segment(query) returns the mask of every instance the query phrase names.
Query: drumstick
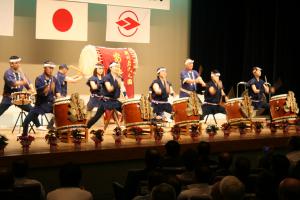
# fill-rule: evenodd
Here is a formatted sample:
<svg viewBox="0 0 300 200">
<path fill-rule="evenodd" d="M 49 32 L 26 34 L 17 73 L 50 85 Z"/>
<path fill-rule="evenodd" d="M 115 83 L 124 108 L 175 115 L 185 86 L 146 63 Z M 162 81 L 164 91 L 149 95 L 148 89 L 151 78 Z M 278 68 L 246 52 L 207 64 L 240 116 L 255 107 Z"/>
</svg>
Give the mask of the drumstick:
<svg viewBox="0 0 300 200">
<path fill-rule="evenodd" d="M 73 69 L 80 73 L 80 74 L 84 74 L 83 73 L 79 68 L 72 65 L 69 65 L 68 67 Z"/>
</svg>

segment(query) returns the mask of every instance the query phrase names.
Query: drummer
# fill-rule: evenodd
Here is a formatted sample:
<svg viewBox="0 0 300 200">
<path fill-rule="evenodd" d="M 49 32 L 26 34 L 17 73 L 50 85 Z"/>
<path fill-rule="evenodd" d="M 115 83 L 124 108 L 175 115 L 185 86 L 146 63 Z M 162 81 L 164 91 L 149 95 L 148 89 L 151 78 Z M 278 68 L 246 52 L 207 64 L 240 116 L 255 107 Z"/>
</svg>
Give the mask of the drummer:
<svg viewBox="0 0 300 200">
<path fill-rule="evenodd" d="M 197 84 L 201 84 L 204 88 L 206 84 L 201 77 L 200 77 L 198 72 L 194 70 L 193 71 L 193 66 L 194 60 L 193 60 L 189 58 L 185 61 L 185 69 L 181 71 L 180 75 L 181 81 L 181 85 L 179 97 L 181 98 L 184 97 L 189 97 L 192 92 L 196 92 L 197 90 Z"/>
<path fill-rule="evenodd" d="M 42 74 L 36 78 L 35 82 L 35 86 L 37 91 L 37 94 L 35 106 L 29 113 L 26 117 L 23 124 L 23 134 L 24 136 L 28 134 L 28 126 L 30 122 L 36 119 L 37 119 L 40 114 L 51 113 L 53 113 L 53 105 L 55 98 L 61 97 L 60 93 L 61 89 L 60 85 L 57 80 L 52 74 L 54 69 L 56 65 L 53 62 L 49 61 L 45 61 L 43 65 L 44 69 L 44 70 L 43 74 Z"/>
<path fill-rule="evenodd" d="M 264 97 L 264 93 L 269 93 L 269 88 L 268 83 L 260 79 L 262 70 L 260 67 L 256 66 L 252 68 L 252 72 L 254 77 L 250 80 L 248 82 L 249 88 L 250 86 L 248 93 L 249 91 L 249 97 L 251 98 L 254 109 L 259 110 L 257 114 L 258 115 L 262 114 L 263 113 L 268 113 L 269 109 L 269 104 L 263 99 Z"/>
<path fill-rule="evenodd" d="M 220 73 L 218 70 L 214 70 L 212 71 L 211 72 L 211 81 L 206 84 L 206 87 L 204 95 L 204 102 L 202 106 L 203 116 L 202 114 L 203 117 L 209 114 L 213 114 L 220 113 L 226 114 L 225 108 L 222 106 L 220 104 L 222 100 L 222 97 L 225 97 L 225 101 L 227 101 L 228 97 L 225 94 L 223 90 L 223 85 L 221 80 L 220 79 Z"/>
<path fill-rule="evenodd" d="M 117 99 L 120 97 L 121 93 L 121 89 L 124 85 L 120 76 L 121 76 L 121 72 L 120 65 L 119 63 L 115 62 L 111 63 L 109 67 L 108 74 L 106 75 L 102 78 L 103 91 L 103 95 L 100 99 L 97 111 L 95 115 L 88 121 L 87 126 L 89 128 L 91 128 L 101 117 L 106 110 L 115 110 L 121 112 L 121 102 Z M 123 96 L 125 97 L 127 96 L 125 91 L 123 91 Z"/>
<path fill-rule="evenodd" d="M 154 80 L 151 84 L 149 88 L 149 90 L 151 93 L 151 105 L 155 114 L 157 119 L 161 119 L 166 120 L 164 121 L 171 120 L 164 114 L 168 113 L 171 114 L 172 112 L 172 107 L 170 103 L 168 101 L 169 95 L 174 96 L 174 91 L 171 83 L 167 81 L 167 73 L 166 68 L 162 67 L 158 67 L 160 68 L 157 68 L 157 79 Z"/>
<path fill-rule="evenodd" d="M 96 64 L 93 72 L 93 76 L 91 76 L 88 80 L 86 84 L 90 87 L 90 94 L 91 92 L 90 98 L 87 104 L 87 111 L 91 111 L 96 107 L 98 107 L 98 102 L 99 102 L 98 98 L 102 97 L 102 79 L 104 75 L 104 66 L 101 64 Z"/>
<path fill-rule="evenodd" d="M 23 73 L 20 67 L 20 63 L 22 59 L 18 56 L 11 56 L 9 59 L 9 63 L 10 67 L 4 74 L 4 89 L 3 96 L 2 100 L 0 104 L 0 116 L 13 104 L 11 94 L 15 92 L 20 92 L 24 89 L 26 88 L 30 93 L 34 93 L 34 89 L 33 86 Z M 16 105 L 19 107 L 23 110 L 29 112 L 32 108 L 33 107 L 29 104 L 25 105 Z M 39 122 L 38 120 L 34 122 L 36 126 L 39 126 Z"/>
</svg>

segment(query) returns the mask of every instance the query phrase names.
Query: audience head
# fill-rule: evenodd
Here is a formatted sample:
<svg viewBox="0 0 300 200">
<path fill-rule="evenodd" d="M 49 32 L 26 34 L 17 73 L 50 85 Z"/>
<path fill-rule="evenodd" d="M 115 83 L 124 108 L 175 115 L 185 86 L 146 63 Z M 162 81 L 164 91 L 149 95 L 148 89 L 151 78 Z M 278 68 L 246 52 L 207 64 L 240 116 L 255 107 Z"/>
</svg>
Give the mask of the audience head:
<svg viewBox="0 0 300 200">
<path fill-rule="evenodd" d="M 300 136 L 292 136 L 289 140 L 288 144 L 289 150 L 290 151 L 299 151 L 300 149 Z"/>
<path fill-rule="evenodd" d="M 272 165 L 271 167 L 274 174 L 278 177 L 283 177 L 287 176 L 289 171 L 290 163 L 286 156 L 278 154 L 277 154 L 272 157 Z"/>
<path fill-rule="evenodd" d="M 166 152 L 168 156 L 173 157 L 178 157 L 180 154 L 180 145 L 177 141 L 173 140 L 169 140 L 171 141 L 168 141 L 165 145 Z"/>
<path fill-rule="evenodd" d="M 247 177 L 249 175 L 251 167 L 250 160 L 248 158 L 241 156 L 237 157 L 237 158 L 235 162 L 235 173 L 237 177 L 242 178 Z"/>
<path fill-rule="evenodd" d="M 17 160 L 12 163 L 12 171 L 15 178 L 22 178 L 27 176 L 28 169 L 28 165 L 27 161 L 23 160 Z"/>
<path fill-rule="evenodd" d="M 197 152 L 193 149 L 190 148 L 183 152 L 182 157 L 182 159 L 186 169 L 189 171 L 190 171 L 194 170 L 197 160 Z"/>
<path fill-rule="evenodd" d="M 60 183 L 62 187 L 79 187 L 82 175 L 81 168 L 80 170 L 80 166 L 72 163 L 68 163 L 61 167 L 59 174 L 60 182 Z"/>
<path fill-rule="evenodd" d="M 204 157 L 204 158 L 209 156 L 210 152 L 210 144 L 208 142 L 202 141 L 198 144 L 197 148 L 199 157 Z"/>
<path fill-rule="evenodd" d="M 197 182 L 200 183 L 209 183 L 211 180 L 212 174 L 211 170 L 207 164 L 200 164 L 200 163 L 196 165 L 195 170 L 195 177 Z"/>
<path fill-rule="evenodd" d="M 293 165 L 293 168 L 291 170 L 291 177 L 295 178 L 300 180 L 300 161 L 298 161 L 294 167 Z"/>
<path fill-rule="evenodd" d="M 245 188 L 243 184 L 237 177 L 233 176 L 227 176 L 223 178 L 220 183 L 220 192 L 224 200 L 241 200 L 244 198 L 245 192 Z"/>
<path fill-rule="evenodd" d="M 300 180 L 292 178 L 285 178 L 284 181 L 283 179 L 279 185 L 279 200 L 299 200 L 300 198 Z"/>
<path fill-rule="evenodd" d="M 211 189 L 211 194 L 210 194 L 213 200 L 223 200 L 220 190 L 220 181 L 219 181 L 215 183 L 214 183 Z"/>
<path fill-rule="evenodd" d="M 161 157 L 159 151 L 155 149 L 147 149 L 145 152 L 145 164 L 147 169 L 154 169 L 158 167 L 160 163 L 160 159 Z"/>
<path fill-rule="evenodd" d="M 12 189 L 14 185 L 14 181 L 12 173 L 7 169 L 3 168 L 5 169 L 0 169 L 0 190 L 3 190 Z"/>
<path fill-rule="evenodd" d="M 151 193 L 151 200 L 176 200 L 176 195 L 175 191 L 173 187 L 166 183 L 161 183 L 161 184 L 154 187 Z"/>
<path fill-rule="evenodd" d="M 229 169 L 232 163 L 232 156 L 231 154 L 227 152 L 222 152 L 224 153 L 220 153 L 218 157 L 219 164 L 220 168 L 227 169 Z"/>
<path fill-rule="evenodd" d="M 164 179 L 164 174 L 162 172 L 155 170 L 153 171 L 151 171 L 148 176 L 148 188 L 150 192 L 155 186 L 160 184 L 163 183 Z"/>
<path fill-rule="evenodd" d="M 166 180 L 166 183 L 170 185 L 174 188 L 176 195 L 177 198 L 179 194 L 180 194 L 182 186 L 181 182 L 178 180 L 176 176 L 168 176 Z"/>
<path fill-rule="evenodd" d="M 256 197 L 258 200 L 273 199 L 277 199 L 277 189 L 278 185 L 276 183 L 274 175 L 270 172 L 266 170 L 263 170 L 258 176 L 256 184 Z"/>
</svg>

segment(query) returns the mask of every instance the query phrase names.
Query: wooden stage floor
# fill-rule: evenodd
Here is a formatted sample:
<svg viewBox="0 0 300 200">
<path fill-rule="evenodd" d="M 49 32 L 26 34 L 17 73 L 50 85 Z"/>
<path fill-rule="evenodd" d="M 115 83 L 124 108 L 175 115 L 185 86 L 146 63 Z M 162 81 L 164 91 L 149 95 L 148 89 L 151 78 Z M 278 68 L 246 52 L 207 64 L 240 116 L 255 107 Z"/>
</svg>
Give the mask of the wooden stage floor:
<svg viewBox="0 0 300 200">
<path fill-rule="evenodd" d="M 137 144 L 134 138 L 125 138 L 120 146 L 115 145 L 114 140 L 112 136 L 115 125 L 111 123 L 105 133 L 104 140 L 100 146 L 96 148 L 92 139 L 89 139 L 87 143 L 82 143 L 81 149 L 75 149 L 73 143 L 64 143 L 60 142 L 56 151 L 51 152 L 49 146 L 44 139 L 46 131 L 40 132 L 36 131 L 35 138 L 30 147 L 29 152 L 24 154 L 20 144 L 17 140 L 17 133 L 12 134 L 10 129 L 0 129 L 0 134 L 6 135 L 9 139 L 8 144 L 3 155 L 0 156 L 0 166 L 7 166 L 14 160 L 24 158 L 30 162 L 32 167 L 44 167 L 57 166 L 69 161 L 83 164 L 118 161 L 123 160 L 143 159 L 145 149 L 150 148 L 156 148 L 164 152 L 164 144 L 173 138 L 172 137 L 170 132 L 172 124 L 167 124 L 164 128 L 165 132 L 161 144 L 156 144 L 153 138 L 149 139 L 143 139 L 141 144 Z M 225 137 L 221 129 L 212 139 L 205 133 L 206 124 L 202 124 L 202 132 L 197 141 L 193 141 L 189 135 L 182 135 L 179 141 L 182 147 L 182 150 L 192 147 L 196 147 L 199 141 L 206 141 L 211 142 L 212 152 L 231 151 L 246 151 L 262 149 L 263 146 L 271 146 L 275 148 L 279 148 L 286 147 L 288 140 L 292 135 L 296 135 L 296 131 L 294 127 L 291 128 L 288 134 L 283 134 L 282 130 L 278 129 L 276 133 L 272 135 L 269 128 L 264 128 L 261 134 L 257 135 L 251 131 L 244 135 L 240 135 L 238 131 L 232 131 L 229 137 Z M 224 121 L 218 119 L 218 125 L 220 126 Z M 94 129 L 101 128 L 99 127 L 95 127 Z"/>
</svg>

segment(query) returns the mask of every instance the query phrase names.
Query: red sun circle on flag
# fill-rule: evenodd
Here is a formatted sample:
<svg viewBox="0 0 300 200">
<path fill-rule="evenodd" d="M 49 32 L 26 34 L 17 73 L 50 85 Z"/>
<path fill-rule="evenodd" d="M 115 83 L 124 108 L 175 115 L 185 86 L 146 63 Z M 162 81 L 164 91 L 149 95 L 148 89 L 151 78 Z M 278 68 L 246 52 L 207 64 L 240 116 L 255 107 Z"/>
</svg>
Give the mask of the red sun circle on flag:
<svg viewBox="0 0 300 200">
<path fill-rule="evenodd" d="M 73 19 L 72 15 L 68 10 L 64 9 L 60 9 L 56 10 L 52 18 L 52 21 L 55 28 L 59 31 L 64 32 L 68 31 L 71 27 L 73 23 Z"/>
</svg>

